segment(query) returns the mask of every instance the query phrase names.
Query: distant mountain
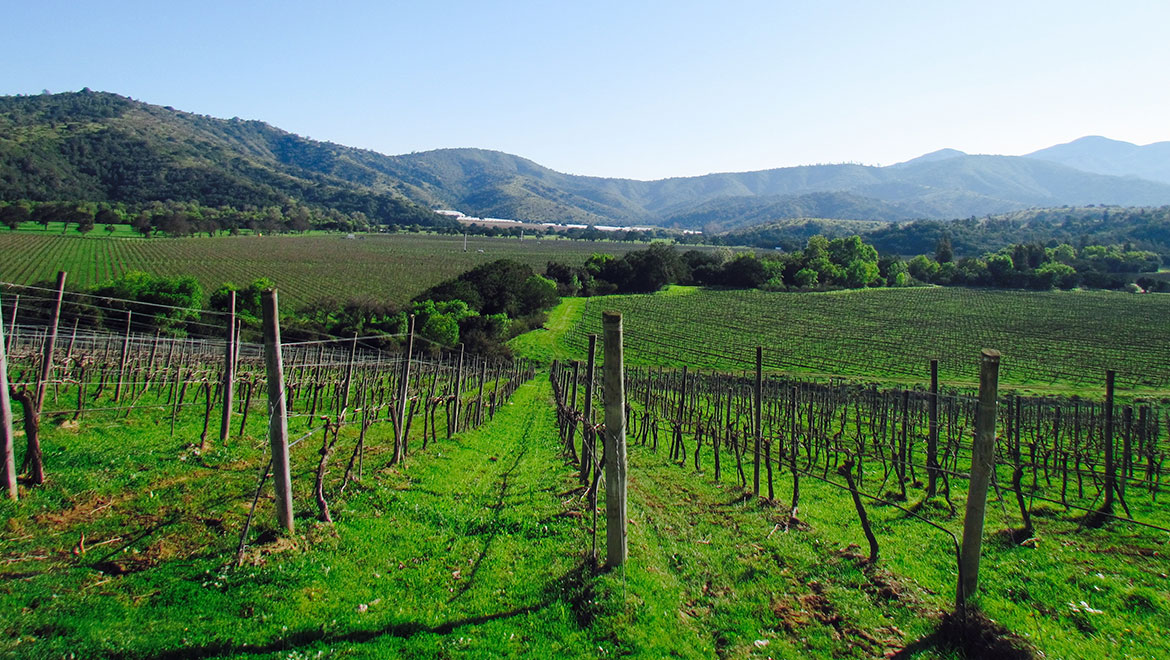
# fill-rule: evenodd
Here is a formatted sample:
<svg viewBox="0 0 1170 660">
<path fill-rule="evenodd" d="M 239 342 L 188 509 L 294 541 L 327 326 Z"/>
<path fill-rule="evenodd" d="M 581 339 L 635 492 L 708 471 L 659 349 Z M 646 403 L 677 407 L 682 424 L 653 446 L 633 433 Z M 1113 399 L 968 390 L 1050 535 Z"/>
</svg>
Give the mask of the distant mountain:
<svg viewBox="0 0 1170 660">
<path fill-rule="evenodd" d="M 1170 183 L 1087 171 L 1037 157 L 973 156 L 948 148 L 892 166 L 818 165 L 647 181 L 567 175 L 514 155 L 479 149 L 447 149 L 396 156 L 306 139 L 260 122 L 212 118 L 147 104 L 113 94 L 85 91 L 74 93 L 0 98 L 0 199 L 126 201 L 191 200 L 207 205 L 257 206 L 305 204 L 352 213 L 359 211 L 381 223 L 444 223 L 430 209 L 451 208 L 475 216 L 597 224 L 646 224 L 712 231 L 806 217 L 875 221 L 982 216 L 1036 207 L 1099 204 L 1133 206 L 1170 205 Z M 1141 146 L 1142 162 L 1155 163 L 1158 150 Z"/>
<path fill-rule="evenodd" d="M 894 167 L 900 167 L 918 163 L 931 162 L 964 156 L 968 155 L 964 152 L 949 148 L 944 148 L 894 165 Z"/>
<path fill-rule="evenodd" d="M 1132 176 L 1170 184 L 1170 140 L 1142 146 L 1098 136 L 1088 136 L 1063 144 L 1050 147 L 1028 154 L 1027 157 L 1061 164 L 1088 172 L 1117 176 Z"/>
</svg>

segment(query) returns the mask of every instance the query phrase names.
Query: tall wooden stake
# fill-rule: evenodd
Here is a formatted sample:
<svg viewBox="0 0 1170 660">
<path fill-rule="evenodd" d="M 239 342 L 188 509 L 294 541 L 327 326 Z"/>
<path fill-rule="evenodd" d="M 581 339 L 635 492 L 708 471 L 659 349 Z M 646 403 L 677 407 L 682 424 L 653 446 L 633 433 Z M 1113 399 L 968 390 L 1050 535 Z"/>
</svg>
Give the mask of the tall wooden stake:
<svg viewBox="0 0 1170 660">
<path fill-rule="evenodd" d="M 622 323 L 620 312 L 603 312 L 604 349 L 605 454 L 607 542 L 607 565 L 612 568 L 622 565 L 628 559 L 627 538 L 627 453 L 625 429 L 625 404 Z"/>
<path fill-rule="evenodd" d="M 935 497 L 937 489 L 937 482 L 939 466 L 937 460 L 938 426 L 938 395 L 939 391 L 938 374 L 938 360 L 933 358 L 930 362 L 930 370 L 931 376 L 929 402 L 929 422 L 927 444 L 927 465 L 928 477 L 927 498 Z"/>
<path fill-rule="evenodd" d="M 410 373 L 410 365 L 413 347 L 415 315 L 410 315 L 409 331 L 399 392 L 398 411 L 398 422 L 395 433 L 395 445 L 392 463 L 397 463 L 402 460 L 406 452 L 407 436 L 406 438 L 408 388 Z"/>
<path fill-rule="evenodd" d="M 2 318 L 0 318 L 0 444 L 3 454 L 3 486 L 8 498 L 14 500 L 18 499 L 15 458 L 13 420 L 9 395 L 9 385 L 7 370 L 6 346 Z"/>
<path fill-rule="evenodd" d="M 1117 488 L 1116 481 L 1116 469 L 1114 453 L 1114 409 L 1115 371 L 1109 369 L 1106 373 L 1106 394 L 1104 416 L 1104 448 L 1105 490 L 1101 513 L 1112 514 L 1115 492 Z"/>
<path fill-rule="evenodd" d="M 123 385 L 128 358 L 130 337 L 132 320 L 132 312 L 127 310 L 126 317 L 126 322 L 122 350 L 120 355 L 118 380 L 116 384 L 113 399 L 114 404 L 119 402 Z"/>
<path fill-rule="evenodd" d="M 756 367 L 753 406 L 754 459 L 753 482 L 753 494 L 758 497 L 760 493 L 760 461 L 762 437 L 762 346 L 756 346 Z"/>
<path fill-rule="evenodd" d="M 226 330 L 225 362 L 223 380 L 223 408 L 221 420 L 220 439 L 220 444 L 226 444 L 229 438 L 231 417 L 234 404 L 235 361 L 235 318 L 236 292 L 232 290 L 229 294 L 229 312 Z"/>
<path fill-rule="evenodd" d="M 994 465 L 998 380 L 1000 352 L 992 349 L 983 349 L 981 356 L 979 398 L 974 443 L 972 451 L 972 463 L 967 500 L 960 560 L 959 585 L 957 592 L 957 607 L 961 610 L 966 607 L 969 598 L 975 595 L 978 585 L 978 574 L 986 506 L 986 497 Z"/>
<path fill-rule="evenodd" d="M 588 483 L 591 468 L 595 460 L 595 451 L 596 445 L 595 434 L 592 430 L 593 420 L 593 389 L 595 370 L 595 358 L 597 335 L 589 334 L 589 340 L 584 399 L 584 419 L 582 433 L 582 455 L 579 479 L 582 484 Z"/>
<path fill-rule="evenodd" d="M 269 410 L 269 438 L 272 454 L 272 464 L 276 493 L 277 520 L 291 536 L 294 532 L 287 422 L 287 414 L 279 322 L 277 290 L 270 289 L 263 292 L 262 303 Z"/>
<path fill-rule="evenodd" d="M 51 326 L 44 347 L 42 366 L 37 388 L 35 404 L 35 413 L 38 419 L 43 408 L 46 387 L 52 370 L 54 350 L 66 277 L 66 271 L 59 271 L 57 279 L 57 292 L 54 309 L 51 319 Z"/>
<path fill-rule="evenodd" d="M 9 329 L 9 335 L 7 339 L 6 349 L 7 353 L 11 353 L 14 340 L 16 336 L 16 325 L 19 302 L 19 294 L 14 296 L 12 312 Z"/>
<path fill-rule="evenodd" d="M 458 433 L 460 430 L 459 425 L 462 402 L 462 388 L 464 377 L 464 368 L 465 346 L 461 343 L 455 386 L 455 412 L 453 424 L 453 433 Z"/>
</svg>

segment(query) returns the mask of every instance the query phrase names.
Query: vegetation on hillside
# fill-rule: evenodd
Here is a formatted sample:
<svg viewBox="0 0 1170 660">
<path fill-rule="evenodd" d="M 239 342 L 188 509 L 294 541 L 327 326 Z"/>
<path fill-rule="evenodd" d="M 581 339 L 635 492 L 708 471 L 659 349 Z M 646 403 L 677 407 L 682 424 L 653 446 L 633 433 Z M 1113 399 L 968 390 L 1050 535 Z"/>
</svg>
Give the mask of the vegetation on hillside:
<svg viewBox="0 0 1170 660">
<path fill-rule="evenodd" d="M 1135 250 L 1130 246 L 1086 246 L 1078 250 L 1064 243 L 1048 249 L 1038 244 L 1016 244 L 981 257 L 956 259 L 946 236 L 937 244 L 934 256 L 919 255 L 908 261 L 896 256 L 880 257 L 876 249 L 856 235 L 830 239 L 817 235 L 809 238 L 803 250 L 759 256 L 755 254 L 691 250 L 681 253 L 669 245 L 659 244 L 620 256 L 594 254 L 580 267 L 550 261 L 545 274 L 556 282 L 561 295 L 594 295 L 612 293 L 650 293 L 672 284 L 779 290 L 908 286 L 916 284 L 1039 289 L 1084 287 L 1118 289 L 1137 281 L 1138 287 L 1156 291 L 1170 291 L 1169 282 L 1148 276 L 1158 271 L 1163 260 L 1154 252 Z"/>
<path fill-rule="evenodd" d="M 949 220 L 918 220 L 900 223 L 869 223 L 822 219 L 807 219 L 761 224 L 703 239 L 717 244 L 744 245 L 768 249 L 777 247 L 787 251 L 800 250 L 811 235 L 819 233 L 832 238 L 858 233 L 882 254 L 909 256 L 932 253 L 940 240 L 949 239 L 956 257 L 976 257 L 1014 244 L 1038 243 L 1051 248 L 1065 242 L 1079 249 L 1091 245 L 1132 245 L 1134 249 L 1156 252 L 1164 258 L 1170 257 L 1170 206 L 1125 208 L 1092 206 L 1034 209 L 984 217 Z"/>
</svg>

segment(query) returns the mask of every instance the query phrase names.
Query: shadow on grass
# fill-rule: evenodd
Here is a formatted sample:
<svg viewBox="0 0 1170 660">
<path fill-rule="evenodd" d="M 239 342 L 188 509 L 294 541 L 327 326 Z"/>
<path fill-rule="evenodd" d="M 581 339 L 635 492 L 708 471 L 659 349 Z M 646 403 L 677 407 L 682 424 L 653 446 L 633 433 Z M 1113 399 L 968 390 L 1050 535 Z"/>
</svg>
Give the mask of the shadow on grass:
<svg viewBox="0 0 1170 660">
<path fill-rule="evenodd" d="M 499 535 L 502 527 L 499 523 L 504 501 L 508 491 L 510 478 L 527 452 L 528 445 L 523 443 L 511 466 L 501 474 L 496 502 L 488 507 L 493 511 L 491 521 L 486 525 L 490 531 L 485 540 L 482 549 L 474 561 L 470 572 L 460 586 L 447 602 L 449 604 L 454 602 L 471 589 L 475 582 L 475 578 L 493 543 Z"/>
<path fill-rule="evenodd" d="M 206 645 L 177 648 L 151 654 L 130 651 L 106 656 L 124 660 L 143 658 L 170 660 L 208 658 L 227 655 L 261 655 L 290 651 L 318 644 L 359 644 L 372 642 L 385 637 L 408 639 L 419 634 L 448 635 L 461 628 L 520 617 L 539 612 L 558 602 L 566 603 L 580 625 L 587 627 L 595 617 L 591 604 L 595 602 L 588 564 L 583 560 L 566 573 L 548 584 L 543 599 L 534 604 L 502 611 L 455 619 L 436 625 L 428 625 L 413 621 L 392 624 L 379 628 L 338 633 L 326 632 L 317 627 L 291 633 L 280 639 L 264 644 L 234 644 L 230 642 L 214 642 Z"/>
<path fill-rule="evenodd" d="M 970 609 L 963 615 L 955 613 L 945 613 L 934 632 L 910 644 L 890 657 L 897 659 L 907 659 L 926 656 L 933 657 L 932 652 L 959 653 L 960 657 L 975 658 L 992 658 L 1006 660 L 1034 660 L 1037 656 L 1035 652 L 1024 640 L 975 609 Z"/>
</svg>

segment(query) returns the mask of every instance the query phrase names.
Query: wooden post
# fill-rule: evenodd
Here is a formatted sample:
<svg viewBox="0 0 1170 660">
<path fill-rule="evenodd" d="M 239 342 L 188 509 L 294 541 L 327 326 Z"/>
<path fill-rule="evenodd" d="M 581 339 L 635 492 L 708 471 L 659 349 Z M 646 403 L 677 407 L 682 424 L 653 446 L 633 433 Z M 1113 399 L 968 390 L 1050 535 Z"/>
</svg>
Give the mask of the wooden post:
<svg viewBox="0 0 1170 660">
<path fill-rule="evenodd" d="M 593 422 L 593 387 L 595 371 L 595 356 L 597 335 L 589 334 L 589 342 L 584 399 L 584 419 L 582 433 L 582 439 L 581 466 L 579 475 L 580 483 L 588 483 L 591 468 L 595 460 L 595 450 L 596 446 L 595 435 L 591 429 Z"/>
<path fill-rule="evenodd" d="M 926 496 L 930 498 L 936 496 L 939 465 L 937 460 L 938 426 L 938 395 L 939 391 L 938 376 L 938 360 L 933 358 L 930 362 L 930 372 L 931 376 L 929 400 L 929 422 L 927 444 L 927 461 L 928 483 Z"/>
<path fill-rule="evenodd" d="M 762 346 L 756 346 L 756 368 L 754 388 L 753 413 L 754 455 L 753 484 L 753 494 L 758 497 L 760 493 L 760 460 L 762 437 Z"/>
<path fill-rule="evenodd" d="M 410 365 L 413 346 L 415 315 L 410 315 L 409 331 L 400 386 L 398 406 L 398 423 L 395 430 L 395 445 L 392 462 L 396 464 L 404 458 L 406 451 L 407 438 L 406 427 L 408 388 L 410 373 Z"/>
<path fill-rule="evenodd" d="M 294 533 L 294 523 L 292 502 L 286 405 L 278 309 L 278 297 L 275 288 L 263 291 L 262 303 L 269 410 L 269 438 L 272 454 L 272 467 L 276 492 L 276 507 L 278 521 L 290 535 Z"/>
<path fill-rule="evenodd" d="M 460 429 L 459 424 L 462 401 L 462 386 L 464 378 L 464 358 L 465 346 L 461 343 L 454 393 L 455 399 L 455 412 L 453 426 L 453 432 L 458 433 Z"/>
<path fill-rule="evenodd" d="M 10 319 L 9 333 L 6 346 L 6 352 L 10 354 L 12 350 L 13 342 L 16 336 L 16 325 L 19 302 L 19 294 L 14 296 L 11 320 Z"/>
<path fill-rule="evenodd" d="M 118 382 L 116 384 L 113 399 L 114 404 L 119 402 L 124 379 L 125 375 L 125 371 L 128 359 L 130 336 L 132 319 L 132 312 L 127 310 L 126 319 L 126 323 L 121 354 L 120 353 Z"/>
<path fill-rule="evenodd" d="M 622 322 L 620 312 L 604 312 L 603 317 L 604 347 L 605 458 L 607 541 L 607 565 L 612 568 L 622 565 L 628 557 L 627 540 L 627 454 L 625 430 L 625 406 Z"/>
<path fill-rule="evenodd" d="M 42 366 L 37 388 L 35 403 L 35 413 L 38 419 L 43 408 L 47 384 L 52 370 L 54 348 L 55 344 L 66 277 L 66 271 L 59 271 L 57 279 L 57 294 L 49 332 L 44 347 Z"/>
<path fill-rule="evenodd" d="M 965 515 L 957 595 L 957 608 L 961 610 L 966 607 L 969 598 L 975 595 L 978 585 L 978 573 L 985 516 L 987 491 L 994 467 L 998 379 L 1000 352 L 992 349 L 983 349 L 981 356 L 979 394 L 974 443 L 972 451 L 972 463 Z"/>
<path fill-rule="evenodd" d="M 1104 499 L 1100 513 L 1112 514 L 1113 510 L 1114 495 L 1117 488 L 1116 481 L 1116 468 L 1114 456 L 1114 444 L 1113 440 L 1114 420 L 1115 371 L 1109 369 L 1106 373 L 1106 394 L 1104 416 L 1104 450 L 1105 488 Z"/>
<path fill-rule="evenodd" d="M 226 444 L 230 434 L 230 424 L 234 401 L 235 361 L 235 317 L 236 295 L 235 291 L 229 291 L 229 312 L 226 331 L 225 362 L 223 380 L 223 408 L 221 420 L 220 444 Z"/>
<path fill-rule="evenodd" d="M 475 416 L 475 425 L 478 426 L 483 423 L 483 408 L 484 392 L 487 370 L 487 359 L 485 358 L 480 361 L 480 372 L 478 386 L 478 392 Z"/>
<path fill-rule="evenodd" d="M 337 414 L 340 415 L 348 406 L 352 390 L 352 378 L 354 363 L 356 356 L 358 334 L 355 330 L 351 343 L 351 350 L 345 372 L 344 391 L 343 397 L 337 409 Z"/>
<path fill-rule="evenodd" d="M 9 384 L 7 372 L 6 346 L 2 318 L 0 318 L 0 444 L 3 454 L 3 486 L 8 498 L 14 500 L 18 499 L 15 458 L 13 420 L 9 395 Z"/>
</svg>

